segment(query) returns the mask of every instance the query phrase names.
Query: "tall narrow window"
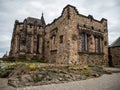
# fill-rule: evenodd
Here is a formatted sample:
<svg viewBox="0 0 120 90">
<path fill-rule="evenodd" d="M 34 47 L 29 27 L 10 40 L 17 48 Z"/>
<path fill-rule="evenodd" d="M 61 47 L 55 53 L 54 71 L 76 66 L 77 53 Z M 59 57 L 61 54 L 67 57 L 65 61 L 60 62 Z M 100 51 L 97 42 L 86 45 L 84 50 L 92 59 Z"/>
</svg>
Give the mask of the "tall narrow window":
<svg viewBox="0 0 120 90">
<path fill-rule="evenodd" d="M 60 43 L 63 43 L 63 35 L 61 35 L 60 38 Z"/>
<path fill-rule="evenodd" d="M 90 48 L 91 42 L 90 44 L 91 40 L 91 37 L 88 33 L 87 36 L 87 51 L 90 52 Z"/>
<path fill-rule="evenodd" d="M 29 52 L 30 52 L 31 44 L 31 36 L 30 38 L 29 36 L 27 45 L 28 51 Z"/>
<path fill-rule="evenodd" d="M 55 36 L 53 37 L 54 43 L 55 44 L 56 37 Z"/>
<path fill-rule="evenodd" d="M 99 54 L 101 52 L 100 43 L 100 37 L 98 37 L 98 44 L 97 42 L 98 46 L 97 44 L 98 52 Z"/>
<path fill-rule="evenodd" d="M 85 33 L 82 33 L 81 36 L 81 40 L 82 48 L 82 52 L 86 51 L 86 47 L 85 40 Z"/>
<path fill-rule="evenodd" d="M 19 37 L 17 43 L 18 53 L 20 50 L 20 38 Z"/>
<path fill-rule="evenodd" d="M 40 40 L 38 35 L 37 38 L 37 53 L 39 53 L 39 40 Z"/>
</svg>

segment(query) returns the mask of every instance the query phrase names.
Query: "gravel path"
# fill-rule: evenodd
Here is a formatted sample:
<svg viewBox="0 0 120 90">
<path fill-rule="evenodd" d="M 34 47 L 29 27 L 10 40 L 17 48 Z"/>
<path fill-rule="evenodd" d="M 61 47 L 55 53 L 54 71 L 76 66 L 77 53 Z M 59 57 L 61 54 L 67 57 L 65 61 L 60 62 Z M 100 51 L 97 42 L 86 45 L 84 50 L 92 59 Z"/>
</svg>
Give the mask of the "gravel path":
<svg viewBox="0 0 120 90">
<path fill-rule="evenodd" d="M 120 90 L 120 73 L 114 73 L 110 75 L 104 75 L 98 78 L 93 78 L 86 80 L 80 81 L 76 81 L 67 83 L 57 84 L 46 85 L 40 86 L 34 86 L 22 88 L 16 89 L 19 90 Z"/>
<path fill-rule="evenodd" d="M 7 83 L 8 79 L 3 78 L 5 79 L 1 78 L 0 78 L 0 90 L 14 90 L 16 89 L 12 87 L 7 85 Z"/>
<path fill-rule="evenodd" d="M 120 74 L 120 68 L 116 68 L 108 67 L 104 69 L 109 70 L 113 72 L 114 73 L 118 73 L 119 72 Z"/>
</svg>

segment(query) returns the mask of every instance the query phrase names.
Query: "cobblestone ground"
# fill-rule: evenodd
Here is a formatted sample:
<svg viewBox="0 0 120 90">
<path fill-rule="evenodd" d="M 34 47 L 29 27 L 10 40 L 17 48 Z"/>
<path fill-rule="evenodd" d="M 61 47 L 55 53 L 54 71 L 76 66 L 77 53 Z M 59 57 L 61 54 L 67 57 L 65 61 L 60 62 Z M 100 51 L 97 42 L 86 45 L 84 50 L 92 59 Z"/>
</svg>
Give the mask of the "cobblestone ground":
<svg viewBox="0 0 120 90">
<path fill-rule="evenodd" d="M 93 78 L 85 80 L 80 81 L 76 81 L 67 83 L 58 84 L 54 84 L 39 86 L 33 86 L 22 88 L 18 88 L 16 89 L 12 87 L 8 86 L 7 85 L 7 79 L 0 79 L 0 90 L 120 90 L 120 73 L 114 73 L 110 75 L 104 75 L 98 78 Z M 117 69 L 111 69 L 114 71 Z M 119 71 L 120 69 L 116 70 Z"/>
</svg>

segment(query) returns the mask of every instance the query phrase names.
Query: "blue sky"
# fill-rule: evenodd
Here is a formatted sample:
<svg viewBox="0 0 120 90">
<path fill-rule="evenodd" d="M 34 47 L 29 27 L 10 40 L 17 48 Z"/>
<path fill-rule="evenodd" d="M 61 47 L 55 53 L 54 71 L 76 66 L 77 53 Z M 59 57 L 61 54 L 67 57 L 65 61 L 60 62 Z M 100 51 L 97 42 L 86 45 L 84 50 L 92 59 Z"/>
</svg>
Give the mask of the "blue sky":
<svg viewBox="0 0 120 90">
<path fill-rule="evenodd" d="M 6 54 L 6 50 L 8 53 L 10 49 L 10 45 L 12 34 L 13 29 L 14 25 L 14 22 L 16 19 L 20 21 L 22 21 L 26 18 L 30 16 L 33 17 L 40 18 L 43 11 L 46 23 L 50 23 L 56 18 L 60 16 L 63 9 L 67 4 L 70 4 L 76 7 L 80 14 L 82 14 L 88 16 L 89 14 L 93 15 L 94 18 L 100 20 L 104 17 L 104 18 L 108 19 L 108 26 L 109 40 L 109 44 L 110 44 L 120 36 L 120 0 L 0 0 L 0 58 L 5 52 Z"/>
</svg>

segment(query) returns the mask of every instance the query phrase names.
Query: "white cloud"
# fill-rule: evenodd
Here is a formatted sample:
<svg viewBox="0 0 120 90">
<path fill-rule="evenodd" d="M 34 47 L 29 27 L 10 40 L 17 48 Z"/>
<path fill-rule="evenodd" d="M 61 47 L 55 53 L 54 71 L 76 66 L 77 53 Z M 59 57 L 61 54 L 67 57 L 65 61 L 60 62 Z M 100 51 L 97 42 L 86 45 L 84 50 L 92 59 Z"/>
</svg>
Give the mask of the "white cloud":
<svg viewBox="0 0 120 90">
<path fill-rule="evenodd" d="M 2 56 L 6 53 L 0 53 L 0 57 L 4 57 Z"/>
</svg>

